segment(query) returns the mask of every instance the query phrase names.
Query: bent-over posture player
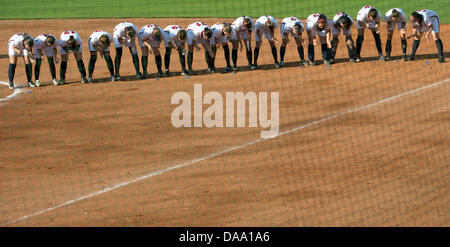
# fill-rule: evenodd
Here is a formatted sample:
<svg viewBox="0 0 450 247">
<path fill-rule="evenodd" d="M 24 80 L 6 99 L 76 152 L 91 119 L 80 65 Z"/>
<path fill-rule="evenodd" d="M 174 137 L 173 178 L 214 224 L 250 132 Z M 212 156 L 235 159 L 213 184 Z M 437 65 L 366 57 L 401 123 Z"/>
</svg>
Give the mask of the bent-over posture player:
<svg viewBox="0 0 450 247">
<path fill-rule="evenodd" d="M 27 80 L 27 85 L 34 88 L 35 84 L 32 81 L 32 66 L 30 57 L 33 53 L 34 40 L 32 36 L 31 36 L 26 33 L 17 33 L 10 38 L 8 42 L 9 67 L 8 71 L 9 83 L 9 89 L 14 89 L 14 82 L 15 70 L 18 56 L 23 56 L 24 58 L 25 67 Z"/>
<path fill-rule="evenodd" d="M 277 51 L 275 43 L 277 40 L 274 35 L 274 29 L 278 28 L 278 24 L 275 18 L 271 16 L 260 16 L 256 21 L 254 31 L 255 29 L 255 41 L 256 43 L 254 51 L 254 61 L 253 65 L 250 69 L 257 69 L 258 65 L 257 60 L 258 60 L 260 48 L 262 44 L 262 38 L 263 34 L 268 41 L 271 47 L 273 59 L 274 59 L 274 68 L 280 68 L 278 61 L 277 55 Z"/>
<path fill-rule="evenodd" d="M 385 20 L 387 23 L 387 38 L 385 52 L 385 60 L 389 61 L 390 59 L 392 48 L 392 39 L 393 33 L 396 27 L 397 27 L 400 35 L 402 51 L 402 57 L 403 61 L 407 61 L 406 51 L 407 51 L 406 28 L 406 16 L 403 10 L 399 8 L 392 8 L 387 12 L 385 16 Z"/>
<path fill-rule="evenodd" d="M 445 62 L 443 50 L 443 44 L 439 34 L 440 30 L 440 25 L 439 18 L 436 12 L 430 10 L 424 9 L 412 13 L 410 17 L 411 22 L 413 25 L 413 33 L 407 37 L 408 39 L 414 37 L 412 52 L 408 60 L 415 60 L 415 54 L 420 43 L 420 40 L 423 35 L 427 31 L 426 38 L 428 42 L 430 34 L 432 34 L 435 41 L 436 46 L 438 50 L 439 56 L 438 62 L 441 63 Z"/>
<path fill-rule="evenodd" d="M 211 27 L 213 35 L 210 41 L 212 51 L 216 54 L 217 47 L 216 44 L 222 45 L 227 66 L 222 73 L 227 73 L 233 70 L 231 66 L 230 57 L 230 50 L 227 42 L 232 42 L 233 48 L 236 47 L 237 52 L 238 40 L 237 35 L 235 31 L 230 24 L 226 23 L 221 23 L 219 24 L 215 24 Z M 233 65 L 236 71 L 237 65 L 237 56 L 233 56 Z M 212 68 L 207 71 L 215 71 L 215 56 L 212 60 Z"/>
<path fill-rule="evenodd" d="M 234 30 L 236 30 L 236 34 L 241 48 L 240 49 L 242 52 L 243 43 L 245 44 L 246 50 L 246 55 L 248 62 L 248 68 L 251 69 L 252 65 L 252 59 L 253 57 L 251 43 L 251 34 L 254 27 L 254 23 L 251 17 L 247 16 L 242 16 L 240 17 L 239 17 L 231 24 Z M 232 54 L 232 58 L 236 60 L 237 62 L 238 54 L 238 47 L 233 45 Z M 236 71 L 238 67 L 234 66 L 233 65 L 233 70 Z"/>
<path fill-rule="evenodd" d="M 287 17 L 282 20 L 280 25 L 280 29 L 281 33 L 282 43 L 280 47 L 280 66 L 284 66 L 284 59 L 286 50 L 286 46 L 289 42 L 289 35 L 292 36 L 297 46 L 297 51 L 299 55 L 300 59 L 300 65 L 304 65 L 307 63 L 304 57 L 304 50 L 302 44 L 303 41 L 302 36 L 302 32 L 306 30 L 302 22 L 296 17 Z"/>
<path fill-rule="evenodd" d="M 88 83 L 94 83 L 92 78 L 96 63 L 97 59 L 97 53 L 100 54 L 100 57 L 105 59 L 106 64 L 111 76 L 111 81 L 115 81 L 116 79 L 114 75 L 114 67 L 112 59 L 110 55 L 110 46 L 113 42 L 113 39 L 111 35 L 105 31 L 96 31 L 91 34 L 88 42 L 90 53 L 90 59 L 88 67 Z"/>
<path fill-rule="evenodd" d="M 187 58 L 188 70 L 188 74 L 193 76 L 193 67 L 192 69 L 194 46 L 197 50 L 201 50 L 198 46 L 199 42 L 201 44 L 205 51 L 206 62 L 208 66 L 208 68 L 213 67 L 212 62 L 212 58 L 214 57 L 214 53 L 211 49 L 210 42 L 213 33 L 209 26 L 202 22 L 194 22 L 187 27 L 187 32 L 188 54 Z"/>
<path fill-rule="evenodd" d="M 170 58 L 172 49 L 176 49 L 178 53 L 181 67 L 182 69 L 181 76 L 185 76 L 187 72 L 186 69 L 185 55 L 186 51 L 185 49 L 185 45 L 187 38 L 187 32 L 181 26 L 177 25 L 168 25 L 164 30 L 164 40 L 166 51 L 164 56 L 165 74 L 167 78 L 170 74 L 170 68 L 169 70 L 170 62 Z"/>
<path fill-rule="evenodd" d="M 40 69 L 43 57 L 47 57 L 47 60 L 49 65 L 49 69 L 52 77 L 52 81 L 54 85 L 60 84 L 56 78 L 56 70 L 55 63 L 58 63 L 57 54 L 58 39 L 54 35 L 50 34 L 41 34 L 35 39 L 34 44 L 34 52 L 35 64 L 34 68 L 35 80 L 35 84 L 38 88 L 40 85 L 39 76 L 40 78 Z"/>
<path fill-rule="evenodd" d="M 155 61 L 158 72 L 158 77 L 163 77 L 164 75 L 162 71 L 162 58 L 160 54 L 160 45 L 164 38 L 164 30 L 160 27 L 154 24 L 148 24 L 139 31 L 138 38 L 142 53 L 141 62 L 142 60 L 143 74 L 144 79 L 149 77 L 147 70 L 148 60 L 148 54 L 153 52 L 155 57 Z"/>
<path fill-rule="evenodd" d="M 314 56 L 315 56 L 314 51 L 314 40 L 316 37 L 316 33 L 318 34 L 321 45 L 322 56 L 325 64 L 330 64 L 331 54 L 330 54 L 332 30 L 332 22 L 328 19 L 326 15 L 320 13 L 316 13 L 309 16 L 306 21 L 306 27 L 308 38 L 308 56 L 309 62 L 308 60 L 309 65 L 313 66 L 315 65 Z"/>
<path fill-rule="evenodd" d="M 363 7 L 357 14 L 357 25 L 358 37 L 356 43 L 357 55 L 356 60 L 357 62 L 361 61 L 361 55 L 360 55 L 363 42 L 364 38 L 364 32 L 365 28 L 369 29 L 372 33 L 375 40 L 376 46 L 378 53 L 378 57 L 380 61 L 385 61 L 383 56 L 381 40 L 379 27 L 381 19 L 382 18 L 380 12 L 373 6 L 367 6 Z"/>
<path fill-rule="evenodd" d="M 134 65 L 136 73 L 136 79 L 142 79 L 142 76 L 140 72 L 139 63 L 139 59 L 137 50 L 136 45 L 136 37 L 138 33 L 138 29 L 133 23 L 127 22 L 122 22 L 115 26 L 113 34 L 114 44 L 116 51 L 115 62 L 115 74 L 116 80 L 121 80 L 120 71 L 121 60 L 123 51 L 122 47 L 124 46 L 128 47 L 132 56 L 133 65 Z"/>
<path fill-rule="evenodd" d="M 332 30 L 333 38 L 331 41 L 331 62 L 334 62 L 335 57 L 339 41 L 339 34 L 342 32 L 346 39 L 346 44 L 348 51 L 350 62 L 356 62 L 356 51 L 352 37 L 351 33 L 351 29 L 353 25 L 353 19 L 349 15 L 344 12 L 338 12 L 334 17 L 332 21 Z"/>
<path fill-rule="evenodd" d="M 59 44 L 61 57 L 60 74 L 60 84 L 65 84 L 68 56 L 69 58 L 69 53 L 73 52 L 75 58 L 77 62 L 78 69 L 80 73 L 81 77 L 81 83 L 87 83 L 85 67 L 82 57 L 82 40 L 79 34 L 76 31 L 70 30 L 69 31 L 65 31 L 61 33 Z"/>
</svg>

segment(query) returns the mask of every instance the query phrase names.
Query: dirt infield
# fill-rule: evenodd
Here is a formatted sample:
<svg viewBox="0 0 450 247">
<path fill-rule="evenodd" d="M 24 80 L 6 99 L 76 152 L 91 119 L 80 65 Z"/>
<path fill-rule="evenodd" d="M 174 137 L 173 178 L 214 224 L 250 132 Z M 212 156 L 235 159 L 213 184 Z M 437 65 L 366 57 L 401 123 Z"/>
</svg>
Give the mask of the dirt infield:
<svg viewBox="0 0 450 247">
<path fill-rule="evenodd" d="M 156 80 L 132 81 L 134 70 L 129 52 L 125 50 L 122 60 L 121 74 L 130 82 L 109 82 L 105 62 L 99 58 L 94 76 L 101 81 L 90 85 L 79 84 L 79 75 L 73 55 L 69 60 L 67 77 L 68 85 L 27 89 L 18 96 L 0 103 L 0 225 L 27 226 L 324 226 L 450 226 L 449 202 L 450 174 L 450 102 L 449 63 L 438 64 L 435 44 L 422 39 L 416 62 L 376 62 L 377 53 L 372 35 L 367 31 L 361 56 L 370 59 L 358 64 L 343 62 L 327 67 L 323 65 L 304 68 L 297 66 L 298 56 L 293 41 L 287 46 L 286 67 L 274 70 L 269 46 L 265 39 L 259 58 L 260 70 L 247 72 L 245 52 L 239 53 L 240 71 L 236 74 L 205 74 L 204 51 L 194 52 L 194 68 L 200 74 L 189 78 L 178 76 Z M 202 83 L 204 92 L 275 91 L 280 93 L 280 132 L 288 131 L 300 126 L 300 130 L 287 133 L 277 138 L 246 145 L 259 139 L 259 128 L 173 128 L 170 121 L 170 114 L 176 106 L 169 103 L 172 95 L 180 90 L 192 93 L 194 83 Z M 34 36 L 44 31 L 58 35 L 64 30 L 75 29 L 83 38 L 84 61 L 87 67 L 89 57 L 87 39 L 94 30 L 110 31 L 120 20 L 63 20 L 1 21 L 0 45 L 0 81 L 7 81 L 7 41 L 14 33 L 26 31 Z M 173 23 L 185 26 L 197 20 L 187 19 L 131 19 L 139 27 L 152 22 L 163 27 Z M 443 24 L 441 34 L 448 61 L 450 26 Z M 16 71 L 16 85 L 25 85 L 24 66 L 21 60 Z M 400 40 L 395 32 L 392 54 L 397 60 L 401 54 Z M 50 84 L 48 65 L 44 60 L 41 72 L 41 83 Z M 341 36 L 337 58 L 347 62 L 347 50 Z M 224 68 L 223 49 L 218 48 L 216 65 L 219 69 Z M 178 59 L 174 52 L 171 66 L 174 73 L 180 71 Z M 0 84 L 0 99 L 12 93 L 6 86 Z M 149 56 L 149 67 L 152 74 L 156 71 L 154 57 Z M 201 19 L 208 24 L 215 24 L 219 19 Z M 320 47 L 316 47 L 316 59 L 321 59 Z M 384 46 L 386 33 L 384 25 L 381 30 Z M 326 119 L 330 114 L 343 113 L 337 117 Z M 384 98 L 388 101 L 370 105 Z M 230 148 L 235 149 L 225 153 L 220 152 Z M 400 98 L 389 98 L 404 93 Z M 146 179 L 132 181 L 147 175 Z M 431 87 L 420 88 L 438 82 Z"/>
</svg>

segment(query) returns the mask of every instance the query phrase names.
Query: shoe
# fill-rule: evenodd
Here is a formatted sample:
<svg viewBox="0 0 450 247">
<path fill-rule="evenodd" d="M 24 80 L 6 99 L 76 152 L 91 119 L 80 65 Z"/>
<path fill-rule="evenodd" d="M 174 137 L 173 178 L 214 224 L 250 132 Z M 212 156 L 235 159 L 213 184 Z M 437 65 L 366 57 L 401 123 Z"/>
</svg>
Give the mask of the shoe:
<svg viewBox="0 0 450 247">
<path fill-rule="evenodd" d="M 169 77 L 170 76 L 170 72 L 169 69 L 166 69 L 165 72 L 165 77 Z"/>
<path fill-rule="evenodd" d="M 41 81 L 37 80 L 35 82 L 36 87 L 40 87 L 40 82 Z"/>
<path fill-rule="evenodd" d="M 332 63 L 328 60 L 324 60 L 324 64 L 327 65 L 331 64 Z"/>
<path fill-rule="evenodd" d="M 248 64 L 248 69 L 251 70 L 252 70 L 253 65 L 252 64 Z"/>
<path fill-rule="evenodd" d="M 331 59 L 329 60 L 330 64 L 334 64 L 335 60 L 333 59 Z"/>
<path fill-rule="evenodd" d="M 274 65 L 275 68 L 280 68 L 280 64 L 277 62 L 275 62 Z"/>
<path fill-rule="evenodd" d="M 387 61 L 384 59 L 386 58 L 381 55 L 379 55 L 379 59 L 377 60 L 382 61 Z"/>
<path fill-rule="evenodd" d="M 161 71 L 159 71 L 158 74 L 158 78 L 163 77 L 164 77 L 164 73 Z"/>
<path fill-rule="evenodd" d="M 65 80 L 66 79 L 62 79 L 59 81 L 59 85 L 64 85 L 66 83 Z"/>
<path fill-rule="evenodd" d="M 308 64 L 309 63 L 305 60 L 303 58 L 300 62 L 300 66 L 303 66 Z"/>
<path fill-rule="evenodd" d="M 89 83 L 93 83 L 94 82 L 92 78 L 93 77 L 89 77 L 88 80 Z"/>
<path fill-rule="evenodd" d="M 284 60 L 280 60 L 279 66 L 282 67 L 284 64 Z"/>
<path fill-rule="evenodd" d="M 14 89 L 14 83 L 13 82 L 9 82 L 9 89 Z"/>
<path fill-rule="evenodd" d="M 147 71 L 146 71 L 144 72 L 143 73 L 143 77 L 142 75 L 143 79 L 146 79 L 150 77 Z"/>
<path fill-rule="evenodd" d="M 189 68 L 188 71 L 187 75 L 194 75 L 193 69 L 191 68 Z"/>
<path fill-rule="evenodd" d="M 312 61 L 308 60 L 308 65 L 313 66 L 315 66 L 316 65 L 314 61 Z"/>
<path fill-rule="evenodd" d="M 111 76 L 111 80 L 112 82 L 116 81 L 116 77 L 115 76 Z"/>
<path fill-rule="evenodd" d="M 211 71 L 213 72 L 211 73 L 216 73 L 217 72 L 215 67 L 212 67 Z"/>
<path fill-rule="evenodd" d="M 52 81 L 53 84 L 55 85 L 59 85 L 59 83 L 57 79 L 55 77 Z"/>
<path fill-rule="evenodd" d="M 115 77 L 117 81 L 121 81 L 121 77 L 120 74 L 116 74 Z"/>
<path fill-rule="evenodd" d="M 85 77 L 82 77 L 81 79 L 81 83 L 87 83 L 87 81 Z"/>
<path fill-rule="evenodd" d="M 35 87 L 36 86 L 33 82 L 29 82 L 27 83 L 28 87 Z"/>
<path fill-rule="evenodd" d="M 352 58 L 350 60 L 351 63 L 356 63 L 356 60 Z"/>
<path fill-rule="evenodd" d="M 255 70 L 259 67 L 255 64 L 253 65 L 251 65 L 250 70 Z"/>
<path fill-rule="evenodd" d="M 387 55 L 384 57 L 385 61 L 390 61 L 391 59 L 390 55 Z"/>
<path fill-rule="evenodd" d="M 181 73 L 181 76 L 186 76 L 187 74 L 186 70 L 183 69 Z"/>
<path fill-rule="evenodd" d="M 439 63 L 444 63 L 445 61 L 444 57 L 439 57 L 438 62 Z"/>
<path fill-rule="evenodd" d="M 407 61 L 408 60 L 406 54 L 403 54 L 402 56 L 402 60 L 405 61 Z"/>
<path fill-rule="evenodd" d="M 234 72 L 237 72 L 237 66 L 235 64 L 232 68 L 233 73 Z"/>
<path fill-rule="evenodd" d="M 222 74 L 224 74 L 228 73 L 232 71 L 232 68 L 231 67 L 227 67 L 223 70 Z"/>
<path fill-rule="evenodd" d="M 360 57 L 356 57 L 356 60 L 355 58 L 356 63 L 357 63 L 361 62 L 361 58 Z"/>
<path fill-rule="evenodd" d="M 408 61 L 414 61 L 415 60 L 415 56 L 411 55 L 410 55 L 408 59 Z"/>
<path fill-rule="evenodd" d="M 137 73 L 136 76 L 136 77 L 137 80 L 141 80 L 142 78 L 142 74 L 141 73 Z"/>
</svg>

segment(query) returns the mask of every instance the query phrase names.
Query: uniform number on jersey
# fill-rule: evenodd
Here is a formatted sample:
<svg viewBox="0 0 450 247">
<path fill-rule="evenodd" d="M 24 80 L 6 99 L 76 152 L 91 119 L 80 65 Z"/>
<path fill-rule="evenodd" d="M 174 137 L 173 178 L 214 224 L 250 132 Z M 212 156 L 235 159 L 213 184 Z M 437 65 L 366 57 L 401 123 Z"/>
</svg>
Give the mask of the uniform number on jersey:
<svg viewBox="0 0 450 247">
<path fill-rule="evenodd" d="M 178 26 L 172 26 L 172 29 L 180 29 L 180 27 Z"/>
<path fill-rule="evenodd" d="M 153 27 L 157 26 L 153 24 L 149 24 L 149 25 L 146 26 L 148 27 Z"/>
<path fill-rule="evenodd" d="M 75 34 L 75 32 L 73 31 L 65 31 L 64 34 Z"/>
<path fill-rule="evenodd" d="M 318 17 L 320 15 L 318 14 L 313 14 L 313 17 Z"/>
<path fill-rule="evenodd" d="M 292 22 L 293 21 L 294 21 L 298 20 L 294 17 L 291 17 Z"/>
<path fill-rule="evenodd" d="M 204 22 L 197 22 L 196 25 L 199 26 L 206 25 Z"/>
</svg>

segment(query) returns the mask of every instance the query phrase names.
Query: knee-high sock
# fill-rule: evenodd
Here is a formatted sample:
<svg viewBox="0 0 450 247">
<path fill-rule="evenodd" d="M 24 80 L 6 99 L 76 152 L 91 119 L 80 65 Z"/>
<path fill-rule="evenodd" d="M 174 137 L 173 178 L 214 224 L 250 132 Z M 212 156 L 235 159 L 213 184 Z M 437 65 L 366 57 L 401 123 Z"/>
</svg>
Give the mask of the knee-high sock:
<svg viewBox="0 0 450 247">
<path fill-rule="evenodd" d="M 139 58 L 137 53 L 133 53 L 131 48 L 130 47 L 130 51 L 132 55 L 133 64 L 135 68 L 136 74 L 140 74 L 140 71 Z"/>
<path fill-rule="evenodd" d="M 155 57 L 155 61 L 157 69 L 159 73 L 162 73 L 162 59 L 161 55 L 156 55 Z"/>
<path fill-rule="evenodd" d="M 227 67 L 231 67 L 230 58 L 230 50 L 228 44 L 224 46 L 223 45 L 224 54 L 227 66 Z"/>
<path fill-rule="evenodd" d="M 283 61 L 285 56 L 286 48 L 287 47 L 281 46 L 280 49 L 280 60 Z"/>
<path fill-rule="evenodd" d="M 322 56 L 324 60 L 330 60 L 329 51 L 328 46 L 327 48 L 327 44 L 321 44 L 321 46 Z"/>
<path fill-rule="evenodd" d="M 107 67 L 109 71 L 111 76 L 115 75 L 114 74 L 114 67 L 113 62 L 110 55 L 104 55 L 105 60 L 107 65 Z"/>
<path fill-rule="evenodd" d="M 17 64 L 11 64 L 10 62 L 8 72 L 9 82 L 13 82 L 14 80 L 16 65 Z"/>
<path fill-rule="evenodd" d="M 308 58 L 312 63 L 314 60 L 314 46 L 313 44 L 309 44 L 308 47 Z"/>
<path fill-rule="evenodd" d="M 275 46 L 271 48 L 272 53 L 273 57 L 275 63 L 278 63 L 277 52 L 277 50 Z"/>
<path fill-rule="evenodd" d="M 354 47 L 352 38 L 351 37 L 347 37 L 346 39 L 346 43 L 348 51 L 349 58 L 351 59 L 355 59 L 356 55 L 355 47 Z"/>
<path fill-rule="evenodd" d="M 417 50 L 420 44 L 420 40 L 414 40 L 413 43 L 412 47 L 412 51 L 411 56 L 415 56 Z"/>
<path fill-rule="evenodd" d="M 215 56 L 217 51 L 217 47 L 215 45 L 211 47 L 212 52 L 213 50 L 214 57 L 211 57 L 211 67 L 214 68 L 215 68 L 215 60 L 216 56 Z"/>
<path fill-rule="evenodd" d="M 30 82 L 32 81 L 32 65 L 30 62 L 29 64 L 25 64 L 26 73 L 27 81 Z"/>
<path fill-rule="evenodd" d="M 392 42 L 391 40 L 387 40 L 386 42 L 386 46 L 385 50 L 386 56 L 390 56 L 391 54 L 392 46 Z"/>
<path fill-rule="evenodd" d="M 331 42 L 331 47 L 332 45 L 330 52 L 330 57 L 328 58 L 333 59 L 334 59 L 337 51 L 339 40 L 338 38 L 334 37 L 333 38 Z"/>
<path fill-rule="evenodd" d="M 190 70 L 192 69 L 193 59 L 193 51 L 189 51 L 187 57 L 187 62 L 189 71 Z"/>
<path fill-rule="evenodd" d="M 39 80 L 40 72 L 41 64 L 42 60 L 41 58 L 37 58 L 36 61 L 34 69 L 35 79 L 35 80 Z"/>
<path fill-rule="evenodd" d="M 252 63 L 256 66 L 257 65 L 257 61 L 259 56 L 259 52 L 260 48 L 256 47 L 254 50 L 254 63 Z"/>
<path fill-rule="evenodd" d="M 360 57 L 362 45 L 364 40 L 364 36 L 360 35 L 358 35 L 356 43 L 356 56 L 359 57 Z"/>
<path fill-rule="evenodd" d="M 186 70 L 185 63 L 185 55 L 182 54 L 182 48 L 178 47 L 178 53 L 181 66 L 183 71 Z"/>
<path fill-rule="evenodd" d="M 97 59 L 97 55 L 91 55 L 88 67 L 88 73 L 89 77 L 92 77 L 95 67 L 95 66 Z"/>
<path fill-rule="evenodd" d="M 443 48 L 443 44 L 441 39 L 439 37 L 439 39 L 435 41 L 436 45 L 437 48 L 439 53 L 439 57 L 444 57 Z"/>
<path fill-rule="evenodd" d="M 114 61 L 115 65 L 115 75 L 119 75 L 121 62 L 122 54 L 123 50 L 121 46 L 120 48 L 116 48 L 115 63 Z"/>
<path fill-rule="evenodd" d="M 406 55 L 407 49 L 407 41 L 406 39 L 402 39 L 401 42 L 402 49 L 403 55 Z"/>
<path fill-rule="evenodd" d="M 378 34 L 374 31 L 372 31 L 373 37 L 374 37 L 377 49 L 379 55 L 382 55 L 382 45 L 381 41 L 380 34 Z"/>
<path fill-rule="evenodd" d="M 167 47 L 166 50 L 164 57 L 164 65 L 166 70 L 169 70 L 170 62 L 170 58 L 172 49 L 171 47 Z"/>
<path fill-rule="evenodd" d="M 212 63 L 211 59 L 212 60 L 211 56 L 210 56 L 208 51 L 205 50 L 205 58 L 207 65 L 208 68 L 212 68 Z"/>
<path fill-rule="evenodd" d="M 61 61 L 60 70 L 60 80 L 65 80 L 65 78 L 67 67 L 67 61 Z"/>
<path fill-rule="evenodd" d="M 298 46 L 297 49 L 297 51 L 301 60 L 304 60 L 304 53 L 303 46 Z"/>
<path fill-rule="evenodd" d="M 246 55 L 248 62 L 249 65 L 253 64 L 252 63 L 252 53 L 251 49 L 246 48 Z"/>
<path fill-rule="evenodd" d="M 47 57 L 48 65 L 49 63 L 49 68 L 52 78 L 52 79 L 56 79 L 56 69 L 53 57 Z"/>
<path fill-rule="evenodd" d="M 232 58 L 233 66 L 237 66 L 238 50 L 236 49 L 232 49 Z"/>
<path fill-rule="evenodd" d="M 146 72 L 147 74 L 148 60 L 148 56 L 146 56 L 142 55 L 141 58 L 142 66 L 144 75 Z"/>
<path fill-rule="evenodd" d="M 77 64 L 80 74 L 84 77 L 86 77 L 86 73 L 84 63 L 82 59 L 78 60 L 77 59 Z"/>
</svg>

